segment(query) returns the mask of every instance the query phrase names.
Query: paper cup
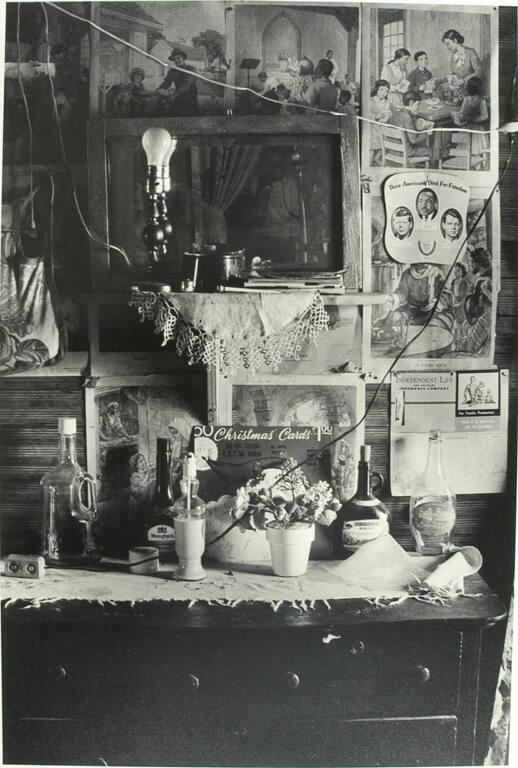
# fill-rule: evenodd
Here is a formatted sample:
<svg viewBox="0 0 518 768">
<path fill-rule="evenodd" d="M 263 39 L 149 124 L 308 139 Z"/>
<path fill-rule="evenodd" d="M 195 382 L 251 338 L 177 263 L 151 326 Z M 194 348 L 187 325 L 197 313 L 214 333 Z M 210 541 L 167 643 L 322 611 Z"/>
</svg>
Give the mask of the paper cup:
<svg viewBox="0 0 518 768">
<path fill-rule="evenodd" d="M 427 586 L 436 588 L 443 587 L 454 584 L 465 577 L 477 572 L 480 568 L 482 564 L 482 556 L 477 548 L 469 546 L 460 549 L 451 556 L 443 563 L 438 566 L 432 574 L 426 578 L 425 583 Z"/>
<path fill-rule="evenodd" d="M 129 569 L 132 574 L 142 575 L 154 573 L 158 571 L 159 559 L 159 552 L 157 548 L 153 547 L 135 547 L 129 551 Z"/>
</svg>

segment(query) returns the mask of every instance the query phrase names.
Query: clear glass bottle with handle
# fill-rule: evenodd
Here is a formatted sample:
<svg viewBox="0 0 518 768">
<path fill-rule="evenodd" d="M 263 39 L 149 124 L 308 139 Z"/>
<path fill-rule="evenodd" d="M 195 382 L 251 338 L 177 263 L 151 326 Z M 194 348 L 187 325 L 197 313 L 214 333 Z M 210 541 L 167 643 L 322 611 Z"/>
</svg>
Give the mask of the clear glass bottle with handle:
<svg viewBox="0 0 518 768">
<path fill-rule="evenodd" d="M 428 555 L 445 553 L 450 548 L 456 519 L 456 498 L 447 481 L 443 471 L 442 456 L 442 437 L 439 429 L 434 429 L 429 432 L 428 445 L 428 454 L 425 468 L 423 473 L 417 482 L 413 493 L 410 498 L 409 522 L 417 553 Z"/>
<path fill-rule="evenodd" d="M 63 417 L 58 419 L 59 443 L 59 456 L 57 465 L 43 476 L 40 482 L 42 509 L 42 553 L 48 565 L 71 567 L 85 565 L 98 561 L 102 555 L 98 540 L 98 525 L 94 482 L 92 477 L 81 468 L 77 461 L 76 452 L 76 418 Z"/>
</svg>

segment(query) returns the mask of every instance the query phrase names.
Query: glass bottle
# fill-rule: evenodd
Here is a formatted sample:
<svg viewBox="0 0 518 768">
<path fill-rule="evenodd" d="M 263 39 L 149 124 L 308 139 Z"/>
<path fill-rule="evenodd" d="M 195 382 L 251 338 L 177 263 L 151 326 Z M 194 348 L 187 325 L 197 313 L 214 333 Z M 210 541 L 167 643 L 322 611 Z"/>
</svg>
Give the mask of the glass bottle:
<svg viewBox="0 0 518 768">
<path fill-rule="evenodd" d="M 175 537 L 173 511 L 173 496 L 171 490 L 169 464 L 170 466 L 170 453 L 168 439 L 158 437 L 157 442 L 156 465 L 156 488 L 146 525 L 146 544 L 158 548 L 160 561 L 170 561 L 174 559 L 174 545 Z"/>
<path fill-rule="evenodd" d="M 43 476 L 40 482 L 43 524 L 42 553 L 48 565 L 73 567 L 88 564 L 98 561 L 102 554 L 97 540 L 98 528 L 94 479 L 79 466 L 76 456 L 76 418 L 63 417 L 58 419 L 59 445 L 59 456 L 57 465 Z"/>
<path fill-rule="evenodd" d="M 354 496 L 343 504 L 334 523 L 334 557 L 342 558 L 354 552 L 365 543 L 389 532 L 389 521 L 390 515 L 386 506 L 374 495 L 371 486 L 371 478 L 377 478 L 377 484 L 375 490 L 379 489 L 383 483 L 383 477 L 379 472 L 370 472 L 370 455 L 371 447 L 363 444 L 360 449 L 360 459 L 358 463 L 358 475 L 357 488 Z"/>
<path fill-rule="evenodd" d="M 434 429 L 429 432 L 428 445 L 428 454 L 424 472 L 418 481 L 410 498 L 410 512 L 409 519 L 411 531 L 417 552 L 421 554 L 441 554 L 449 549 L 456 518 L 456 500 L 455 495 L 448 485 L 442 469 L 442 439 L 440 430 Z"/>
<path fill-rule="evenodd" d="M 175 533 L 175 547 L 179 562 L 176 577 L 183 580 L 194 581 L 204 578 L 206 574 L 201 565 L 201 560 L 205 547 L 206 508 L 205 503 L 197 494 L 199 486 L 196 470 L 196 459 L 193 453 L 188 453 L 183 462 L 183 476 L 180 483 L 182 494 L 173 505 Z"/>
</svg>

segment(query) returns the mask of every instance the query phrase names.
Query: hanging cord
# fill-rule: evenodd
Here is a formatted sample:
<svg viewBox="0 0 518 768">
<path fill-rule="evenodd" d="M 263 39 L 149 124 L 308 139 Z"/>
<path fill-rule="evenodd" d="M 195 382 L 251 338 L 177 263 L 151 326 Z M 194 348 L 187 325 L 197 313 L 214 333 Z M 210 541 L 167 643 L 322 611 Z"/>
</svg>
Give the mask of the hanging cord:
<svg viewBox="0 0 518 768">
<path fill-rule="evenodd" d="M 438 308 L 442 295 L 445 290 L 449 279 L 469 238 L 485 214 L 496 191 L 499 187 L 509 168 L 512 158 L 515 135 L 509 133 L 509 150 L 507 158 L 500 174 L 489 194 L 476 219 L 466 234 L 446 275 L 429 315 L 417 334 L 411 338 L 399 352 L 385 372 L 382 378 L 378 384 L 361 417 L 355 424 L 328 442 L 323 446 L 279 476 L 275 482 L 270 486 L 270 490 L 286 479 L 294 472 L 323 453 L 338 442 L 352 433 L 365 421 L 377 398 L 387 378 L 407 350 L 421 335 L 430 324 Z M 228 527 L 212 540 L 206 543 L 207 547 L 220 540 L 234 528 L 241 523 L 242 517 L 233 521 Z M 253 515 L 253 511 L 249 513 L 245 513 L 245 517 Z"/>
<path fill-rule="evenodd" d="M 45 37 L 46 47 L 47 69 L 53 107 L 54 116 L 57 130 L 61 159 L 70 187 L 76 210 L 83 228 L 90 239 L 94 242 L 116 252 L 122 256 L 127 266 L 131 269 L 133 265 L 124 249 L 118 246 L 109 243 L 95 236 L 88 227 L 83 215 L 78 198 L 76 186 L 67 162 L 66 152 L 59 117 L 58 106 L 55 91 L 53 79 L 50 75 L 49 25 L 47 11 L 45 7 L 45 3 L 41 2 L 45 23 Z M 56 8 L 62 9 L 50 3 L 49 4 Z M 76 18 L 81 19 L 78 15 Z"/>
<path fill-rule="evenodd" d="M 36 229 L 34 213 L 33 175 L 33 131 L 29 108 L 21 71 L 21 52 L 20 29 L 20 10 L 21 2 L 17 3 L 17 25 L 16 29 L 18 65 L 17 69 L 18 77 L 18 81 L 24 105 L 29 135 L 29 175 L 30 195 L 31 217 L 30 225 L 32 229 Z"/>
<path fill-rule="evenodd" d="M 111 32 L 92 21 L 70 11 L 49 0 L 45 0 L 41 5 L 45 4 L 91 27 L 96 30 L 164 67 L 175 70 L 207 83 L 214 87 L 219 87 L 231 91 L 250 94 L 263 101 L 280 106 L 280 101 L 263 95 L 246 86 L 239 86 L 215 81 L 199 73 L 177 66 L 168 61 L 164 61 L 159 58 Z M 391 124 L 377 121 L 363 116 L 355 115 L 347 115 L 331 110 L 324 110 L 307 104 L 292 102 L 292 105 L 297 106 L 297 110 L 305 110 L 311 113 L 320 114 L 327 114 L 346 119 L 354 119 L 380 127 L 381 126 L 392 128 L 397 127 L 404 132 L 418 135 L 423 133 L 436 132 L 451 133 L 451 128 L 434 127 L 430 129 L 422 130 L 398 127 Z M 499 128 L 484 130 L 461 128 L 462 132 L 476 134 L 489 134 L 498 132 Z"/>
<path fill-rule="evenodd" d="M 509 134 L 509 150 L 507 158 L 500 174 L 470 229 L 466 233 L 450 266 L 435 300 L 429 315 L 419 330 L 405 345 L 397 354 L 385 372 L 360 419 L 351 427 L 333 439 L 282 475 L 270 487 L 274 487 L 297 469 L 303 466 L 311 459 L 321 454 L 326 450 L 353 432 L 364 422 L 374 403 L 386 379 L 409 348 L 424 332 L 430 324 L 436 313 L 443 294 L 446 290 L 449 279 L 469 238 L 485 214 L 496 191 L 499 187 L 509 168 L 512 156 L 515 134 Z"/>
</svg>

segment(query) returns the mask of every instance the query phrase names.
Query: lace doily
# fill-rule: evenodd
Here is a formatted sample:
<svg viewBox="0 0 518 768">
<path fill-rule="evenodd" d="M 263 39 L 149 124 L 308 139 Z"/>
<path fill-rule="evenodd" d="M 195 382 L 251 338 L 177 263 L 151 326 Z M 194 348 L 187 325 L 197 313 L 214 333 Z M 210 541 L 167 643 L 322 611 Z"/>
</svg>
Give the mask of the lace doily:
<svg viewBox="0 0 518 768">
<path fill-rule="evenodd" d="M 163 335 L 162 347 L 173 339 L 178 355 L 186 355 L 189 365 L 201 363 L 209 367 L 218 364 L 225 371 L 232 372 L 242 367 L 252 371 L 265 364 L 276 370 L 284 359 L 298 360 L 304 343 L 315 342 L 317 335 L 328 328 L 329 319 L 320 294 L 313 292 L 298 292 L 294 294 L 237 293 L 205 294 L 188 293 L 171 295 L 141 290 L 134 286 L 130 306 L 136 307 L 142 321 L 149 319 L 154 320 L 155 333 Z"/>
</svg>

